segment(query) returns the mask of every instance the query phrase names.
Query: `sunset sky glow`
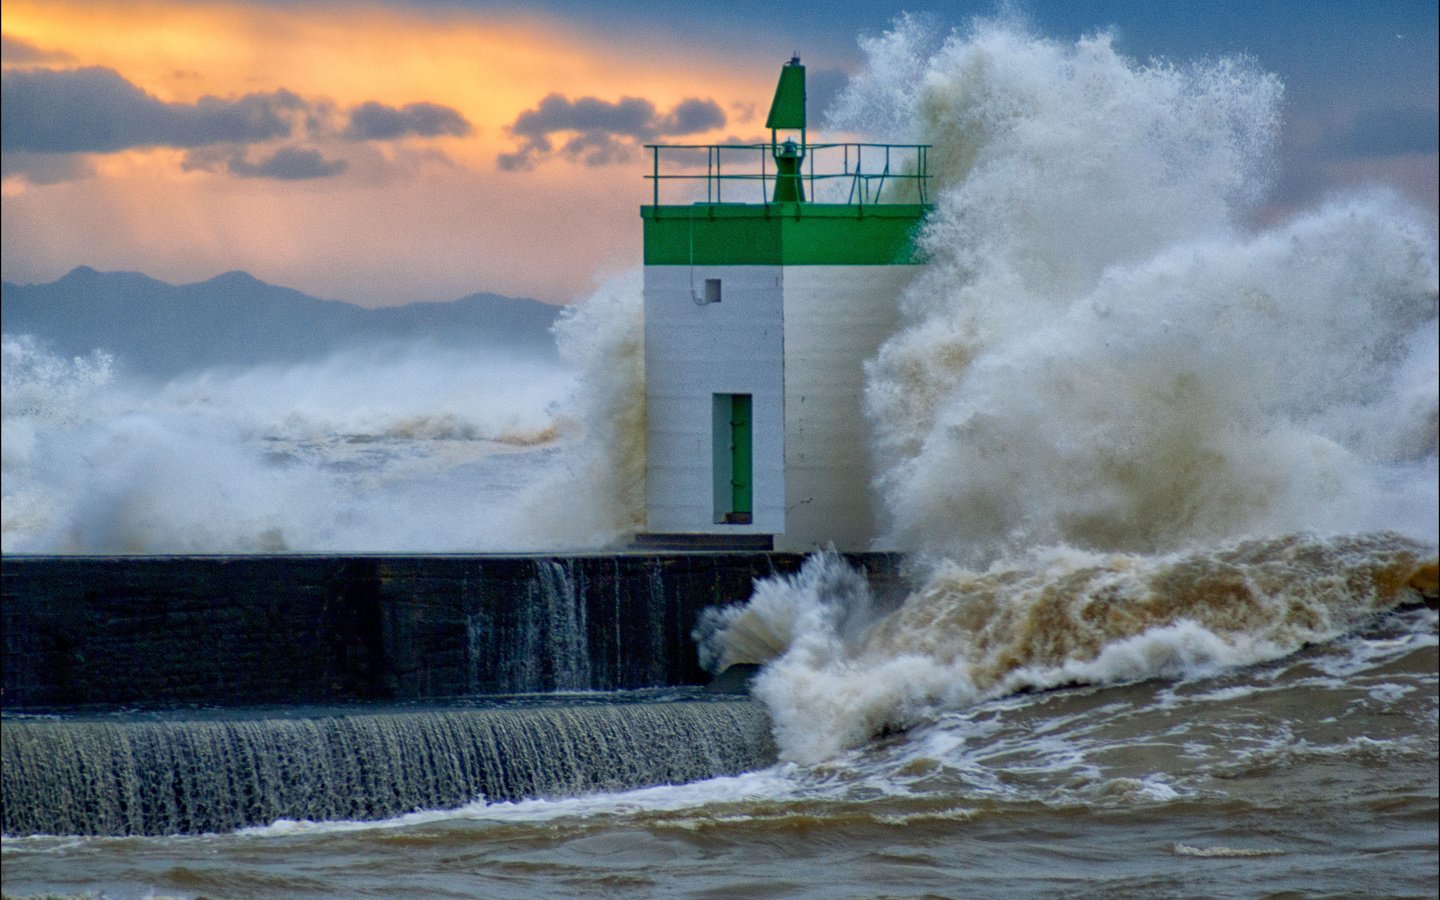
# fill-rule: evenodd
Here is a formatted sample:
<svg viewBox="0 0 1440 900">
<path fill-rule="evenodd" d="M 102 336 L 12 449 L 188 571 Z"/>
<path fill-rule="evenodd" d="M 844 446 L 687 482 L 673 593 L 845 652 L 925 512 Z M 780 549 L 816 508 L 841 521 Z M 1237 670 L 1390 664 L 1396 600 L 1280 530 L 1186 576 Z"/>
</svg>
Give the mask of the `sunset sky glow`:
<svg viewBox="0 0 1440 900">
<path fill-rule="evenodd" d="M 199 281 L 234 268 L 320 296 L 372 305 L 450 299 L 481 290 L 566 303 L 588 294 L 596 279 L 638 264 L 646 142 L 714 142 L 758 137 L 778 66 L 798 49 L 811 74 L 812 119 L 861 61 L 856 36 L 877 33 L 904 10 L 930 13 L 943 30 L 998 11 L 991 3 L 680 4 L 465 3 L 116 2 L 6 0 L 4 7 L 3 277 L 21 283 L 53 280 L 76 265 L 141 272 L 173 282 Z M 1342 188 L 1379 183 L 1436 209 L 1436 12 L 1434 2 L 1355 4 L 1327 3 L 1205 4 L 1205 23 L 1189 20 L 1200 5 L 1129 2 L 1070 4 L 1047 1 L 1005 7 L 1059 40 L 1114 26 L 1120 50 L 1140 59 L 1246 53 L 1286 81 L 1285 147 L 1272 206 L 1276 216 Z"/>
</svg>

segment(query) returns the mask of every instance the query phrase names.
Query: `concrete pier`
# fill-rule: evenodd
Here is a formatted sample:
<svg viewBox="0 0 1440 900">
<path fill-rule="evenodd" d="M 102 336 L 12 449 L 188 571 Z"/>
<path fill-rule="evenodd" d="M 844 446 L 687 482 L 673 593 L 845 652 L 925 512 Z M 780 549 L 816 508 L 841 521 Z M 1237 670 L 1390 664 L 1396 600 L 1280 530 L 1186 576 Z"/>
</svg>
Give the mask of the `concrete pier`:
<svg viewBox="0 0 1440 900">
<path fill-rule="evenodd" d="M 464 694 L 617 689 L 703 683 L 691 633 L 702 609 L 748 598 L 755 578 L 799 571 L 801 554 L 731 552 L 544 556 L 410 556 L 0 557 L 0 609 L 3 613 L 3 708 L 8 711 L 192 704 L 218 706 L 430 699 Z M 891 554 L 848 554 L 881 588 L 898 580 L 899 557 Z"/>
</svg>

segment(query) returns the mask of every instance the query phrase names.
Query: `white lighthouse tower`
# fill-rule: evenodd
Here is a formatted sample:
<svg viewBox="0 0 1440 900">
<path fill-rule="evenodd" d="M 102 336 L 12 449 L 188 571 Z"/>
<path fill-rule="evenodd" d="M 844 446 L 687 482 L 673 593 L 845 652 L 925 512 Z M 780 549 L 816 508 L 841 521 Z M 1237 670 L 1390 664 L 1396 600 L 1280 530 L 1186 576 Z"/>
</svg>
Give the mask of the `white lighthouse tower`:
<svg viewBox="0 0 1440 900">
<path fill-rule="evenodd" d="M 919 267 L 913 240 L 926 205 L 926 145 L 807 144 L 804 67 L 796 57 L 783 67 L 767 122 L 772 140 L 760 145 L 652 145 L 653 204 L 643 207 L 647 468 L 646 529 L 636 540 L 644 546 L 809 550 L 832 544 L 842 551 L 870 550 L 878 528 L 871 494 L 869 428 L 862 409 L 864 366 L 896 325 L 896 298 Z M 679 193 L 679 202 L 663 205 L 660 198 Z"/>
</svg>

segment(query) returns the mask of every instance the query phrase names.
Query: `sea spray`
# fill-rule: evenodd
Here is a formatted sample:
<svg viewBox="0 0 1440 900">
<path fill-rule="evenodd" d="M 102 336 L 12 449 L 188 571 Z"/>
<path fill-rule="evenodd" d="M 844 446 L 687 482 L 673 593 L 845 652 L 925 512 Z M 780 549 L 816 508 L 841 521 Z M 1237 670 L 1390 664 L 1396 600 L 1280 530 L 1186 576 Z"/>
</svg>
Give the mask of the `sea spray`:
<svg viewBox="0 0 1440 900">
<path fill-rule="evenodd" d="M 814 764 L 887 731 L 1019 691 L 1192 676 L 1273 659 L 1346 633 L 1378 612 L 1434 593 L 1437 516 L 1437 257 L 1434 224 L 1386 193 L 1361 193 L 1258 230 L 1278 133 L 1281 83 L 1246 59 L 1136 64 L 1104 33 L 1069 45 L 1037 37 L 1008 22 L 981 22 L 938 43 L 908 18 L 889 34 L 863 43 L 869 62 L 836 105 L 835 122 L 853 130 L 934 143 L 935 207 L 920 238 L 929 263 L 898 302 L 904 323 L 867 368 L 866 406 L 876 429 L 876 490 L 890 517 L 889 542 L 910 550 L 918 588 L 897 611 L 880 617 L 836 555 L 816 556 L 798 577 L 761 583 L 750 603 L 710 616 L 698 636 L 709 665 L 765 664 L 752 689 L 769 707 L 784 758 Z"/>
<path fill-rule="evenodd" d="M 1138 266 L 1114 268 L 1075 306 L 1014 334 L 995 333 L 967 350 L 970 362 L 924 424 L 891 418 L 882 399 L 933 375 L 923 366 L 896 367 L 892 353 L 913 353 L 934 334 L 933 322 L 915 326 L 883 351 L 871 385 L 872 404 L 890 448 L 914 448 L 879 477 L 904 545 L 981 563 L 1011 549 L 1055 541 L 1090 548 L 1152 551 L 1245 534 L 1397 528 L 1433 540 L 1435 532 L 1435 381 L 1426 379 L 1426 337 L 1434 348 L 1434 259 L 1424 256 L 1424 232 L 1375 205 L 1327 210 L 1277 232 L 1243 242 L 1210 242 L 1174 248 Z M 962 355 L 944 344 L 923 348 L 945 363 Z"/>
<path fill-rule="evenodd" d="M 1105 35 L 1065 45 L 1002 24 L 981 23 L 969 34 L 948 39 L 909 85 L 913 136 L 936 143 L 937 203 L 922 238 L 930 264 L 900 301 L 905 324 L 872 363 L 866 401 L 877 431 L 878 482 L 899 545 L 982 563 L 1012 550 L 1043 543 L 1147 551 L 1233 536 L 1315 528 L 1340 531 L 1391 527 L 1434 539 L 1435 451 L 1435 356 L 1437 275 L 1433 227 L 1389 197 L 1370 195 L 1337 202 L 1265 233 L 1243 233 L 1268 180 L 1278 124 L 1279 82 L 1244 60 L 1139 65 L 1120 55 Z M 906 86 L 874 87 L 887 72 L 915 70 L 915 38 L 903 30 L 867 45 L 872 64 L 838 109 L 853 128 L 868 120 L 867 96 L 891 97 Z"/>
<path fill-rule="evenodd" d="M 48 431 L 82 426 L 89 419 L 94 397 L 113 380 L 113 358 L 97 351 L 89 356 L 65 360 L 54 355 L 32 337 L 4 335 L 0 358 L 0 394 L 3 398 L 3 416 L 0 420 L 0 477 L 3 481 L 3 551 L 12 551 L 12 536 L 53 527 L 51 499 L 43 488 L 49 462 L 39 450 Z"/>
<path fill-rule="evenodd" d="M 619 542 L 642 527 L 645 501 L 645 429 L 643 291 L 641 273 L 637 270 L 605 281 L 589 298 L 569 308 L 554 328 L 561 356 L 579 373 L 574 390 L 564 403 L 567 440 L 555 465 L 519 502 L 524 514 L 516 526 L 533 541 L 560 548 L 597 547 Z"/>
<path fill-rule="evenodd" d="M 206 370 L 157 385 L 114 376 L 101 358 L 62 361 L 29 339 L 6 336 L 4 367 L 5 552 L 114 553 L 516 549 L 509 542 L 517 509 L 505 501 L 541 472 L 556 438 L 556 416 L 574 375 L 550 363 L 493 351 L 478 355 L 417 345 L 386 343 L 354 348 L 311 363 Z"/>
<path fill-rule="evenodd" d="M 753 595 L 746 603 L 713 607 L 702 613 L 694 633 L 701 667 L 718 674 L 735 665 L 762 665 L 783 654 L 801 635 L 823 632 L 845 641 L 856 639 L 875 619 L 876 607 L 865 575 L 846 564 L 833 549 L 809 556 L 798 574 L 757 580 Z"/>
</svg>

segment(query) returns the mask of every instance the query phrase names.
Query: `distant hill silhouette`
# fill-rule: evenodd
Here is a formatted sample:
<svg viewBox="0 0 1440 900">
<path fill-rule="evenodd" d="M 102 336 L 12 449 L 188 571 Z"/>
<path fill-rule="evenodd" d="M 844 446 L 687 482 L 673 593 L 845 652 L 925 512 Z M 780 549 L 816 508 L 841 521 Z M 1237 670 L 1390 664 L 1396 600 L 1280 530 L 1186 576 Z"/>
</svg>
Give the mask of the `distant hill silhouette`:
<svg viewBox="0 0 1440 900">
<path fill-rule="evenodd" d="M 0 327 L 9 335 L 33 334 L 62 356 L 85 355 L 99 348 L 115 356 L 117 369 L 132 374 L 163 377 L 214 366 L 293 362 L 320 358 L 340 349 L 391 340 L 483 352 L 507 349 L 533 356 L 556 356 L 550 329 L 561 309 L 538 301 L 479 293 L 449 302 L 429 302 L 373 309 L 337 301 L 322 300 L 291 289 L 267 284 L 243 272 L 230 272 L 196 284 L 173 285 L 133 272 L 101 272 L 83 266 L 48 284 L 0 286 Z"/>
</svg>

